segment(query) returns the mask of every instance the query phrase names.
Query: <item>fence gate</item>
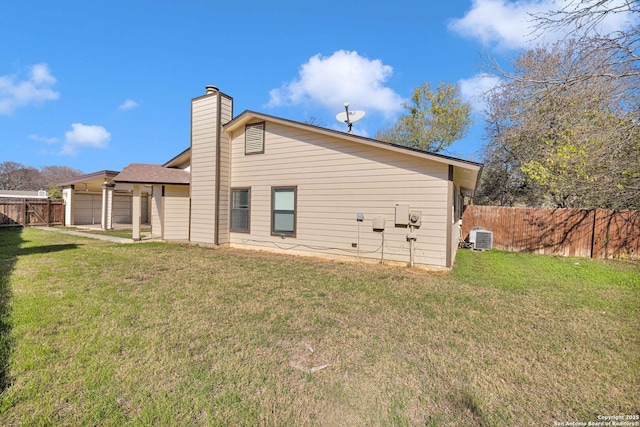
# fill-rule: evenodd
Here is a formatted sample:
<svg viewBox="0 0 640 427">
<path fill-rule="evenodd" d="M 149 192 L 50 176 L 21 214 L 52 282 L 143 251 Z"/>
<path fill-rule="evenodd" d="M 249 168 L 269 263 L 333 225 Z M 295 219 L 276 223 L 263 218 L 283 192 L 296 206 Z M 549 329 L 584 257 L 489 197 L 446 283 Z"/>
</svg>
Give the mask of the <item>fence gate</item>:
<svg viewBox="0 0 640 427">
<path fill-rule="evenodd" d="M 64 216 L 65 212 L 63 200 L 59 199 L 26 199 L 4 198 L 0 200 L 0 226 L 41 226 L 64 225 Z"/>
</svg>

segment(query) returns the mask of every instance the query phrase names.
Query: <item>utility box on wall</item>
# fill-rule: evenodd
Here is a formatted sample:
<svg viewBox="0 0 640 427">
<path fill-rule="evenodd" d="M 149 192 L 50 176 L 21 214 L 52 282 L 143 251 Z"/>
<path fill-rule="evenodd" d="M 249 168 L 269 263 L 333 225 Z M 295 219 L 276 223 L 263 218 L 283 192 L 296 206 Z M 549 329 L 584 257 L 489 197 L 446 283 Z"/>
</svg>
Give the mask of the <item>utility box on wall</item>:
<svg viewBox="0 0 640 427">
<path fill-rule="evenodd" d="M 385 227 L 385 218 L 382 216 L 375 216 L 373 219 L 373 231 L 384 231 Z"/>
<path fill-rule="evenodd" d="M 411 210 L 409 216 L 409 223 L 411 226 L 420 227 L 421 223 L 422 211 L 416 210 Z"/>
<path fill-rule="evenodd" d="M 405 226 L 409 225 L 409 213 L 410 207 L 407 205 L 396 204 L 395 209 L 395 226 Z"/>
</svg>

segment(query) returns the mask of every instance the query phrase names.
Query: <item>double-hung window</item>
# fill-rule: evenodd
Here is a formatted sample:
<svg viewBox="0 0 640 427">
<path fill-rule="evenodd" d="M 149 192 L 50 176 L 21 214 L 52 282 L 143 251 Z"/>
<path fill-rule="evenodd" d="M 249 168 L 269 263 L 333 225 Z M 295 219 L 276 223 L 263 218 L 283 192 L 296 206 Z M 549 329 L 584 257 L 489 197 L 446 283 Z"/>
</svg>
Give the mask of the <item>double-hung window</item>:
<svg viewBox="0 0 640 427">
<path fill-rule="evenodd" d="M 237 232 L 250 232 L 250 188 L 238 188 L 231 190 L 231 219 L 230 230 Z"/>
<path fill-rule="evenodd" d="M 297 187 L 272 187 L 272 207 L 271 230 L 272 235 L 290 236 L 295 238 L 296 234 L 296 199 Z"/>
</svg>

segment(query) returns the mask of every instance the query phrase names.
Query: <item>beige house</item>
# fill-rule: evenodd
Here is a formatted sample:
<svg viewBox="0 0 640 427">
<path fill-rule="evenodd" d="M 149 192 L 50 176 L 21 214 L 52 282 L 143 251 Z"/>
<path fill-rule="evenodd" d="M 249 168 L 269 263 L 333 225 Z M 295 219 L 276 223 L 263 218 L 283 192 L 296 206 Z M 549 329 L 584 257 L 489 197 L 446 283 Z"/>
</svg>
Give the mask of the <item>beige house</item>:
<svg viewBox="0 0 640 427">
<path fill-rule="evenodd" d="M 392 145 L 379 141 L 251 111 L 233 117 L 233 99 L 209 85 L 205 95 L 192 99 L 190 148 L 163 165 L 131 165 L 114 177 L 115 191 L 125 188 L 132 193 L 134 236 L 138 236 L 143 193 L 149 193 L 150 219 L 153 234 L 166 240 L 179 240 L 202 244 L 221 245 L 341 259 L 346 257 L 371 261 L 447 268 L 452 265 L 460 236 L 460 222 L 464 201 L 473 195 L 482 168 L 481 164 Z"/>
</svg>

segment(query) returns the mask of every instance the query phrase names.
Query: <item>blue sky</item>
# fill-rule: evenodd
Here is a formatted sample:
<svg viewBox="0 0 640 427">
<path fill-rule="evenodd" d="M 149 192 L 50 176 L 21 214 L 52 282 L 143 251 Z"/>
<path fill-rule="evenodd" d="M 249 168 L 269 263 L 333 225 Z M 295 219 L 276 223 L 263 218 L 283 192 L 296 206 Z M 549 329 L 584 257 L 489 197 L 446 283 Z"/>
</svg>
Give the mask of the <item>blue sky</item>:
<svg viewBox="0 0 640 427">
<path fill-rule="evenodd" d="M 477 106 L 478 96 L 493 80 L 480 78 L 484 52 L 505 59 L 532 43 L 527 13 L 551 9 L 553 0 L 485 0 L 437 2 L 420 0 L 370 1 L 361 0 L 312 2 L 283 0 L 231 2 L 204 0 L 111 1 L 105 2 L 56 0 L 4 2 L 0 16 L 0 37 L 4 42 L 0 52 L 0 162 L 12 161 L 39 168 L 48 165 L 65 165 L 90 173 L 105 169 L 120 170 L 130 163 L 163 163 L 189 146 L 190 99 L 202 95 L 210 83 L 234 98 L 234 115 L 248 109 L 300 121 L 314 117 L 321 125 L 340 130 L 345 127 L 334 119 L 347 100 L 353 109 L 366 110 L 366 118 L 354 125 L 354 132 L 373 137 L 379 128 L 391 124 L 402 111 L 402 103 L 421 82 L 460 84 L 465 98 Z M 483 131 L 480 116 L 468 137 L 450 146 L 448 154 L 461 158 L 479 160 Z"/>
</svg>

